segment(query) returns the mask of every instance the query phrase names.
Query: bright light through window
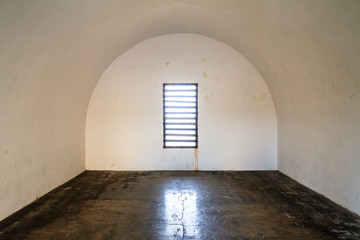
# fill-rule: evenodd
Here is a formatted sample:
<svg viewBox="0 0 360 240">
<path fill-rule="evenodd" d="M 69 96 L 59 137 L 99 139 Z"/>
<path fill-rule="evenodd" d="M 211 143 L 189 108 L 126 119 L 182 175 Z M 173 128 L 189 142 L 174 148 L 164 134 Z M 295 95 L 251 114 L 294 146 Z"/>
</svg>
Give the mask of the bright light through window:
<svg viewBox="0 0 360 240">
<path fill-rule="evenodd" d="M 177 84 L 167 83 L 163 85 L 163 126 L 164 131 L 163 134 L 163 144 L 164 148 L 197 148 L 198 142 L 198 100 L 198 84 Z"/>
</svg>

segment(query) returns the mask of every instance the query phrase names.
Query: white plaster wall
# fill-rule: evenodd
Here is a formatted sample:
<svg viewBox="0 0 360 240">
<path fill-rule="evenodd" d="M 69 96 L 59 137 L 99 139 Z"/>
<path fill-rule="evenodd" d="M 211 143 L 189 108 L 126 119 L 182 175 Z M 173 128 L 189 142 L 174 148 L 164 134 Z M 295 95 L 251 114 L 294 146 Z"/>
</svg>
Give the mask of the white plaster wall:
<svg viewBox="0 0 360 240">
<path fill-rule="evenodd" d="M 95 88 L 89 104 L 86 132 L 86 169 L 136 170 L 194 170 L 198 160 L 199 170 L 232 170 L 277 169 L 277 129 L 276 116 L 272 99 L 264 80 L 252 65 L 239 53 L 225 44 L 203 36 L 187 34 L 172 34 L 145 40 L 121 55 L 106 69 Z M 162 149 L 162 84 L 167 82 L 194 82 L 199 84 L 199 146 L 197 154 L 193 149 Z"/>
<path fill-rule="evenodd" d="M 0 220 L 23 207 L 85 170 L 85 120 L 88 102 L 92 88 L 91 84 L 83 85 L 93 72 L 88 70 L 84 73 L 81 69 L 89 64 L 91 53 L 86 54 L 83 47 L 86 43 L 69 38 L 77 36 L 67 22 L 72 13 L 66 6 L 54 6 L 48 1 L 0 1 Z"/>
<path fill-rule="evenodd" d="M 288 33 L 278 43 L 280 47 L 274 47 L 270 49 L 261 49 L 272 55 L 273 61 L 269 59 L 266 73 L 261 72 L 266 80 L 270 75 L 279 76 L 279 83 L 273 77 L 269 86 L 276 87 L 274 97 L 277 111 L 279 134 L 279 156 L 278 160 L 279 170 L 308 187 L 324 195 L 339 204 L 355 212 L 360 214 L 360 67 L 360 1 L 327 1 L 327 5 L 320 1 L 303 1 L 301 4 L 293 4 L 293 11 L 288 13 L 288 17 L 299 20 L 297 24 L 292 24 L 288 21 L 284 21 L 282 27 L 283 31 Z M 278 20 L 285 15 L 278 15 Z"/>
</svg>

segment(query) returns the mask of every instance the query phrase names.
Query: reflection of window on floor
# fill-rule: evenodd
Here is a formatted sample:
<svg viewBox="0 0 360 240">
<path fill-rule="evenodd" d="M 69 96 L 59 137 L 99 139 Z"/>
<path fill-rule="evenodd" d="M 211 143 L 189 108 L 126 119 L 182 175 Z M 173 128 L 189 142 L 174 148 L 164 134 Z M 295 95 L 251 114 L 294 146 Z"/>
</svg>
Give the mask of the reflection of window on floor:
<svg viewBox="0 0 360 240">
<path fill-rule="evenodd" d="M 165 192 L 165 208 L 166 220 L 168 223 L 166 227 L 166 234 L 176 236 L 182 236 L 186 233 L 187 236 L 192 236 L 190 235 L 197 234 L 190 231 L 191 227 L 199 225 L 198 217 L 197 200 L 197 196 L 196 192 L 190 190 L 190 191 L 179 192 L 175 190 Z"/>
<path fill-rule="evenodd" d="M 194 83 L 185 83 L 181 84 L 177 83 L 165 83 L 163 86 L 163 148 L 198 148 L 198 84 Z"/>
</svg>

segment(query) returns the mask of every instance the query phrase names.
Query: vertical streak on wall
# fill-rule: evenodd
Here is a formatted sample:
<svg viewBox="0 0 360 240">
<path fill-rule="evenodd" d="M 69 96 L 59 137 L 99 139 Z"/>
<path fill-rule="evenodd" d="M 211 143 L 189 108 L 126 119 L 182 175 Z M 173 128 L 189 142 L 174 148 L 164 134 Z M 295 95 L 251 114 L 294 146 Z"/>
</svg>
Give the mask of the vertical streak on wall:
<svg viewBox="0 0 360 240">
<path fill-rule="evenodd" d="M 200 170 L 198 168 L 199 164 L 198 157 L 198 148 L 195 148 L 195 171 L 196 171 Z"/>
</svg>

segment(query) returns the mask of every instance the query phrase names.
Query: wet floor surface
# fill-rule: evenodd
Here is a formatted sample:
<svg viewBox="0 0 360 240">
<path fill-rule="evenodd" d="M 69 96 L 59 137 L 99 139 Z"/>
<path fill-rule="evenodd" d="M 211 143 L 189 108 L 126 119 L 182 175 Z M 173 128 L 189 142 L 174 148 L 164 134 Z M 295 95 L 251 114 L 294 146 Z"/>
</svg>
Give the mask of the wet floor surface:
<svg viewBox="0 0 360 240">
<path fill-rule="evenodd" d="M 8 218 L 0 223 L 0 239 L 172 239 L 235 239 L 250 240 L 297 239 L 301 240 L 324 239 L 360 239 L 360 216 L 349 212 L 320 195 L 308 189 L 277 171 L 209 172 L 128 172 L 86 171 Z"/>
</svg>

